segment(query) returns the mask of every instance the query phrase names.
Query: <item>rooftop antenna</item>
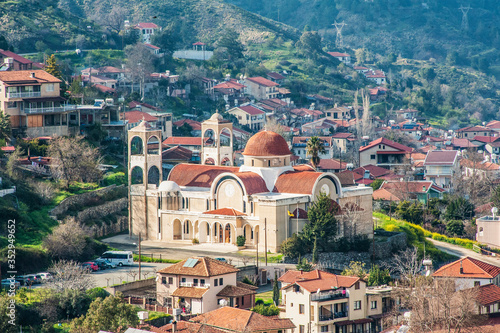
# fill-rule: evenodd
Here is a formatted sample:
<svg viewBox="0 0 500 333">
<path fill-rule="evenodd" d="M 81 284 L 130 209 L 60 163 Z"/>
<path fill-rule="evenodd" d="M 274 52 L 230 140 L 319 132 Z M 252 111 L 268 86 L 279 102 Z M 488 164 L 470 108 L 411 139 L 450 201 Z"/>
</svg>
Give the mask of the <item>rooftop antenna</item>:
<svg viewBox="0 0 500 333">
<path fill-rule="evenodd" d="M 336 47 L 342 50 L 343 46 L 342 30 L 345 25 L 346 25 L 344 21 L 338 23 L 335 21 L 334 25 L 336 29 Z"/>
<path fill-rule="evenodd" d="M 461 27 L 462 31 L 467 31 L 469 27 L 468 24 L 468 13 L 471 8 L 470 6 L 464 7 L 462 4 L 461 7 L 459 9 L 462 13 L 463 14 L 462 19 L 462 25 Z"/>
</svg>

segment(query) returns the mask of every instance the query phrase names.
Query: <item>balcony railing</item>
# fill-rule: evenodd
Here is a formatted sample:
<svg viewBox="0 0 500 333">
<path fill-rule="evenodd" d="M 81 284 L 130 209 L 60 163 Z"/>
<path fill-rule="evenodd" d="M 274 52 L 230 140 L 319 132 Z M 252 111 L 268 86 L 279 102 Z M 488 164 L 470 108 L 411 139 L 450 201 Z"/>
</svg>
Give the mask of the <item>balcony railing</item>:
<svg viewBox="0 0 500 333">
<path fill-rule="evenodd" d="M 311 301 L 325 301 L 339 299 L 343 298 L 347 298 L 350 296 L 349 295 L 348 291 L 337 291 L 335 292 L 322 293 L 316 294 L 312 294 L 311 297 Z"/>
<path fill-rule="evenodd" d="M 22 98 L 37 97 L 41 97 L 41 92 L 14 92 L 12 93 L 8 92 L 7 94 L 7 98 Z"/>
<path fill-rule="evenodd" d="M 210 284 L 195 284 L 192 282 L 180 282 L 180 287 L 192 287 L 205 288 L 209 288 L 210 286 Z"/>
<path fill-rule="evenodd" d="M 332 313 L 328 315 L 320 315 L 319 317 L 319 321 L 326 321 L 333 320 L 335 319 L 348 317 L 348 312 L 346 311 L 344 312 L 340 312 Z"/>
<path fill-rule="evenodd" d="M 63 105 L 65 106 L 53 107 L 49 107 L 29 108 L 25 107 L 24 109 L 24 113 L 28 114 L 43 113 L 48 113 L 63 112 L 67 111 L 76 110 L 76 106 L 74 105 Z"/>
</svg>

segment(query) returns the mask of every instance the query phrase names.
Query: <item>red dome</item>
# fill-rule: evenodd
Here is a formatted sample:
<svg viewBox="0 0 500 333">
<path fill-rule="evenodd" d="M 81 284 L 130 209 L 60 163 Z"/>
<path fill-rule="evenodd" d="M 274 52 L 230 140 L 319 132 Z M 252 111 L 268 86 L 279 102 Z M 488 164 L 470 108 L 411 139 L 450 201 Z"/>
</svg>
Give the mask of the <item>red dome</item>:
<svg viewBox="0 0 500 333">
<path fill-rule="evenodd" d="M 261 131 L 250 138 L 247 143 L 244 151 L 242 155 L 257 156 L 278 156 L 291 155 L 288 145 L 284 138 L 280 135 L 274 132 L 270 131 Z"/>
</svg>

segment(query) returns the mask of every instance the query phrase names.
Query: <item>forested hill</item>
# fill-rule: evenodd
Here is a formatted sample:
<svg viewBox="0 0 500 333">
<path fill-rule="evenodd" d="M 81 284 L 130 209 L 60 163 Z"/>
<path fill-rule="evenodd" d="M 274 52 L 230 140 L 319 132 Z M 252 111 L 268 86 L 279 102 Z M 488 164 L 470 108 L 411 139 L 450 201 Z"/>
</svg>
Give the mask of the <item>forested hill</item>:
<svg viewBox="0 0 500 333">
<path fill-rule="evenodd" d="M 73 49 L 78 46 L 86 48 L 119 48 L 121 41 L 120 31 L 126 19 L 132 24 L 139 22 L 153 22 L 162 27 L 171 26 L 178 42 L 184 46 L 199 40 L 210 43 L 216 41 L 225 29 L 230 28 L 240 33 L 243 43 L 247 40 L 258 41 L 270 34 L 279 35 L 286 39 L 298 40 L 300 35 L 296 29 L 242 9 L 230 4 L 217 0 L 47 0 L 43 2 L 28 0 L 0 2 L 0 34 L 6 37 L 9 43 L 17 52 L 36 52 L 35 43 L 42 40 L 45 45 L 39 45 L 39 49 L 46 47 L 56 50 Z"/>
<path fill-rule="evenodd" d="M 345 21 L 346 25 L 343 30 L 344 44 L 352 49 L 364 47 L 374 52 L 384 55 L 391 53 L 400 54 L 404 57 L 418 59 L 445 59 L 448 54 L 457 51 L 457 57 L 470 60 L 475 57 L 483 58 L 492 63 L 498 63 L 499 52 L 494 52 L 495 48 L 500 50 L 500 2 L 496 0 L 463 1 L 455 0 L 278 0 L 271 1 L 260 0 L 224 0 L 243 8 L 293 26 L 301 30 L 307 26 L 313 30 L 323 31 L 333 47 L 335 40 L 335 32 L 332 23 Z M 462 27 L 462 11 L 458 8 L 470 6 L 468 13 L 468 27 Z"/>
</svg>

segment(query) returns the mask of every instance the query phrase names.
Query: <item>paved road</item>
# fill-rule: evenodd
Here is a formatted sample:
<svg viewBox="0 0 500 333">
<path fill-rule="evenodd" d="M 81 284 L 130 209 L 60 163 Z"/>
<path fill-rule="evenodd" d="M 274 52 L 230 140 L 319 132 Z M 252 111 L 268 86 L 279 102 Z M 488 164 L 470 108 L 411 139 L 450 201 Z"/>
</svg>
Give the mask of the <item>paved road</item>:
<svg viewBox="0 0 500 333">
<path fill-rule="evenodd" d="M 127 282 L 131 282 L 139 279 L 138 271 L 139 269 L 138 264 L 136 261 L 133 266 L 127 266 L 119 267 L 112 269 L 108 269 L 91 273 L 91 274 L 94 279 L 96 287 L 106 287 L 121 283 L 124 281 Z M 169 266 L 173 264 L 157 263 L 141 263 L 141 278 L 144 279 L 155 275 L 156 271 Z"/>
<path fill-rule="evenodd" d="M 461 258 L 469 256 L 470 257 L 489 263 L 496 266 L 500 266 L 500 256 L 493 257 L 493 256 L 482 255 L 471 250 L 452 244 L 431 239 L 429 239 L 438 249 L 443 251 L 447 253 Z"/>
</svg>

